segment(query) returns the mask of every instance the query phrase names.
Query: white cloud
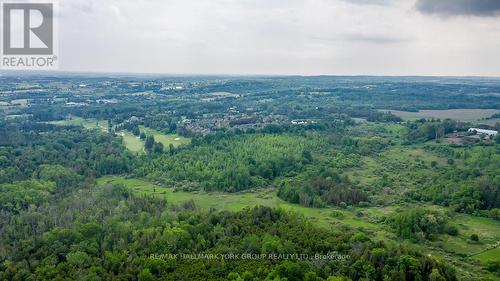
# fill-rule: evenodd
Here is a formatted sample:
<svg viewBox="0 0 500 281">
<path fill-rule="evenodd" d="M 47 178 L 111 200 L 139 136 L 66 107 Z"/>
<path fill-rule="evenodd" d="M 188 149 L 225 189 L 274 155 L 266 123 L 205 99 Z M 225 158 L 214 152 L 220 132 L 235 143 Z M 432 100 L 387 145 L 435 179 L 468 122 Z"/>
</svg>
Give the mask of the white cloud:
<svg viewBox="0 0 500 281">
<path fill-rule="evenodd" d="M 389 75 L 500 75 L 500 58 L 494 54 L 500 47 L 500 37 L 497 36 L 500 24 L 497 18 L 459 18 L 445 19 L 423 15 L 414 9 L 414 0 L 378 1 L 378 5 L 362 5 L 365 1 L 337 0 L 115 0 L 60 0 L 61 11 L 60 22 L 61 69 L 65 70 L 90 71 L 177 73 L 262 74 L 366 74 Z"/>
</svg>

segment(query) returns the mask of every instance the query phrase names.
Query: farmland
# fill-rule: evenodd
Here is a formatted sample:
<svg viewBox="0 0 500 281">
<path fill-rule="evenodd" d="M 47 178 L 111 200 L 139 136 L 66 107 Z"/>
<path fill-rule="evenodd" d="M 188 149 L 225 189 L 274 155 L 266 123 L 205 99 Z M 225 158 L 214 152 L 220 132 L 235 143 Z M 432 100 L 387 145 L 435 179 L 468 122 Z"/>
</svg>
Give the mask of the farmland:
<svg viewBox="0 0 500 281">
<path fill-rule="evenodd" d="M 380 110 L 385 112 L 389 112 L 406 120 L 412 120 L 424 118 L 446 119 L 447 118 L 459 120 L 472 122 L 473 121 L 477 122 L 478 120 L 492 116 L 494 114 L 500 113 L 500 110 L 494 109 L 447 109 L 445 110 L 420 110 L 417 112 L 412 112 L 396 110 Z"/>
</svg>

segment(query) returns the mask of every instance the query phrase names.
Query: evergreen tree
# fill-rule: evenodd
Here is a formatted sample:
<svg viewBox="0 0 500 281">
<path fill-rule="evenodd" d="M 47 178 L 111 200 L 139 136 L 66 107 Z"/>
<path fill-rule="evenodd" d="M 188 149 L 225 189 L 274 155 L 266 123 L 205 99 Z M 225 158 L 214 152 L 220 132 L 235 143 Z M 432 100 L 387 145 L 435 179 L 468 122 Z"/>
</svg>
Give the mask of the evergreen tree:
<svg viewBox="0 0 500 281">
<path fill-rule="evenodd" d="M 151 151 L 153 148 L 155 141 L 154 136 L 152 135 L 150 135 L 146 137 L 145 144 L 145 148 L 147 151 Z"/>
</svg>

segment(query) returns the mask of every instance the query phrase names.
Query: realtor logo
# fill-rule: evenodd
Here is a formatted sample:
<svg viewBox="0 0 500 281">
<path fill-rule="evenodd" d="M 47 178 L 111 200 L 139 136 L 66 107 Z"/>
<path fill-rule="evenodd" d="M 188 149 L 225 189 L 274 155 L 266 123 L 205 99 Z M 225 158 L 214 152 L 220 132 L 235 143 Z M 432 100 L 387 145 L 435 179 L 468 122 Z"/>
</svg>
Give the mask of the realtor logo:
<svg viewBox="0 0 500 281">
<path fill-rule="evenodd" d="M 56 41 L 54 9 L 54 3 L 18 3 L 2 3 L 2 29 L 2 54 L 1 65 L 3 68 L 16 69 L 53 69 L 57 67 Z"/>
</svg>

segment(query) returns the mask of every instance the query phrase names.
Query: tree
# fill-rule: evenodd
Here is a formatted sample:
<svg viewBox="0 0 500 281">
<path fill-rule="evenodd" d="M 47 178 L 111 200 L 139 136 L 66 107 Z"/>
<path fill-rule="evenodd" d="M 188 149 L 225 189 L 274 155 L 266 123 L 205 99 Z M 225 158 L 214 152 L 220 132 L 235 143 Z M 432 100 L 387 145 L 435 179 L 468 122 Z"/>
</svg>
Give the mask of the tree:
<svg viewBox="0 0 500 281">
<path fill-rule="evenodd" d="M 151 272 L 150 273 L 149 269 L 143 269 L 138 275 L 138 280 L 141 281 L 154 281 L 155 279 Z"/>
<path fill-rule="evenodd" d="M 143 132 L 140 133 L 140 138 L 141 140 L 145 140 L 146 138 L 146 134 Z"/>
<path fill-rule="evenodd" d="M 491 272 L 495 272 L 500 273 L 500 261 L 496 261 L 490 260 L 487 262 L 486 269 Z"/>
<path fill-rule="evenodd" d="M 111 119 L 108 119 L 107 122 L 107 128 L 108 132 L 111 132 L 112 130 L 112 123 Z"/>
<path fill-rule="evenodd" d="M 399 237 L 406 239 L 412 239 L 419 240 L 424 238 L 430 240 L 434 239 L 437 234 L 445 232 L 449 226 L 447 223 L 446 217 L 438 213 L 423 209 L 410 209 L 405 211 L 399 212 L 393 215 L 389 220 Z"/>
<path fill-rule="evenodd" d="M 312 163 L 313 159 L 312 154 L 310 150 L 303 150 L 302 153 L 302 163 L 307 164 Z"/>
<path fill-rule="evenodd" d="M 80 176 L 72 169 L 66 168 L 60 165 L 41 165 L 38 172 L 38 178 L 42 180 L 56 182 L 57 192 L 63 193 L 68 192 L 73 188 L 77 187 L 80 180 Z"/>
<path fill-rule="evenodd" d="M 154 136 L 150 135 L 146 137 L 145 144 L 145 148 L 147 151 L 151 151 L 153 148 L 155 141 Z"/>
<path fill-rule="evenodd" d="M 327 281 L 343 281 L 346 280 L 342 278 L 337 276 L 329 276 L 327 279 Z"/>
<path fill-rule="evenodd" d="M 446 281 L 446 278 L 445 278 L 441 275 L 437 269 L 433 269 L 432 272 L 429 277 L 430 281 Z"/>
<path fill-rule="evenodd" d="M 153 146 L 153 152 L 156 153 L 162 153 L 164 148 L 163 145 L 163 143 L 159 142 L 155 142 Z"/>
<path fill-rule="evenodd" d="M 66 258 L 69 264 L 71 264 L 78 268 L 85 268 L 90 266 L 92 262 L 92 259 L 85 252 L 77 251 L 75 252 L 71 252 L 66 255 Z"/>
<path fill-rule="evenodd" d="M 422 280 L 420 273 L 421 271 L 421 265 L 417 259 L 411 256 L 407 255 L 401 255 L 399 258 L 398 263 L 399 271 L 404 274 L 405 278 L 404 280 Z"/>
<path fill-rule="evenodd" d="M 136 136 L 139 136 L 141 132 L 140 131 L 139 127 L 138 126 L 134 126 L 132 129 L 132 133 Z"/>
</svg>

